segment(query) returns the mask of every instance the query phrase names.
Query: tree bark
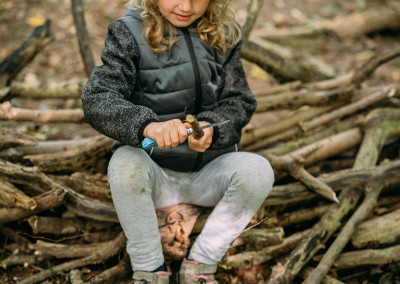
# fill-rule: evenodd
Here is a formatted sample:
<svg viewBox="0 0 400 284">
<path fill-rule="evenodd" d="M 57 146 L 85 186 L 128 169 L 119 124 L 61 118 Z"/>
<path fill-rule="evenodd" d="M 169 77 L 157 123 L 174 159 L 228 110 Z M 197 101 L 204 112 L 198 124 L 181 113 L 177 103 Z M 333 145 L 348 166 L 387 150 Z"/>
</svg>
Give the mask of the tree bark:
<svg viewBox="0 0 400 284">
<path fill-rule="evenodd" d="M 400 261 L 400 245 L 395 246 L 382 249 L 371 249 L 361 250 L 350 252 L 340 254 L 339 258 L 334 262 L 334 267 L 341 269 L 346 269 L 361 266 L 368 265 L 372 265 L 381 266 L 389 263 L 396 262 Z"/>
<path fill-rule="evenodd" d="M 226 269 L 231 269 L 235 268 L 246 269 L 256 265 L 264 263 L 272 259 L 278 255 L 289 251 L 295 247 L 306 235 L 309 231 L 302 231 L 294 234 L 284 239 L 282 243 L 278 245 L 263 248 L 262 250 L 254 251 L 247 251 L 229 256 L 225 256 L 220 264 L 220 266 Z"/>
<path fill-rule="evenodd" d="M 24 156 L 24 159 L 28 160 L 42 172 L 70 172 L 86 170 L 94 167 L 99 159 L 109 153 L 110 153 L 113 141 L 112 139 L 102 135 L 98 135 L 89 140 L 86 145 L 59 153 L 53 153 Z"/>
<path fill-rule="evenodd" d="M 352 245 L 357 248 L 367 247 L 365 246 L 373 247 L 371 246 L 386 245 L 395 242 L 400 239 L 400 209 L 395 211 L 372 219 L 364 222 L 359 225 L 356 229 L 351 238 Z"/>
<path fill-rule="evenodd" d="M 0 208 L 0 224 L 15 221 L 37 214 L 42 211 L 57 207 L 64 203 L 63 202 L 66 194 L 65 190 L 59 189 L 55 189 L 50 191 L 33 198 L 35 201 L 37 206 L 33 210 L 29 210 L 20 208 Z"/>
<path fill-rule="evenodd" d="M 0 179 L 1 183 L 0 184 L 0 204 L 1 204 L 7 207 L 16 207 L 28 210 L 34 210 L 37 206 L 37 204 L 35 200 L 22 192 L 12 184 L 6 181 L 1 181 L 1 177 Z"/>
</svg>

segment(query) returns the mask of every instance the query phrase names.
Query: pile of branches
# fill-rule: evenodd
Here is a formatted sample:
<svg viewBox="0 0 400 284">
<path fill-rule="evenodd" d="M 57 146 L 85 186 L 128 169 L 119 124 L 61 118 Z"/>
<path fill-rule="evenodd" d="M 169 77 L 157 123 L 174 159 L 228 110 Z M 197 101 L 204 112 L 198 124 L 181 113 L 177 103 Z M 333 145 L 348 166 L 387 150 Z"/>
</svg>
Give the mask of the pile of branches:
<svg viewBox="0 0 400 284">
<path fill-rule="evenodd" d="M 385 283 L 393 283 L 400 268 L 400 197 L 397 192 L 400 182 L 400 129 L 399 84 L 371 87 L 364 84 L 379 66 L 400 55 L 400 49 L 380 53 L 351 74 L 332 78 L 302 63 L 274 64 L 285 60 L 249 40 L 243 42 L 243 57 L 263 67 L 285 83 L 256 94 L 258 102 L 257 112 L 284 110 L 286 114 L 281 120 L 244 131 L 242 141 L 245 150 L 257 153 L 267 158 L 275 170 L 276 182 L 271 193 L 248 227 L 235 241 L 219 265 L 217 277 L 222 283 L 345 283 L 355 279 L 376 279 Z M 51 41 L 50 22 L 42 26 L 37 28 L 26 42 L 0 64 L 0 118 L 9 127 L 0 127 L 0 233 L 4 244 L 0 269 L 22 272 L 11 281 L 27 284 L 48 281 L 63 283 L 126 283 L 132 274 L 125 248 L 126 241 L 113 206 L 105 172 L 113 140 L 98 134 L 82 140 L 39 141 L 28 134 L 18 132 L 11 126 L 28 122 L 37 124 L 54 123 L 71 123 L 85 125 L 82 109 L 43 110 L 14 107 L 9 101 L 13 98 L 30 100 L 79 98 L 85 79 L 77 83 L 46 86 L 31 88 L 12 79 Z M 178 205 L 156 210 L 165 257 L 172 272 L 176 272 L 187 249 L 201 230 L 212 208 L 203 208 L 187 204 Z M 263 1 L 251 1 L 247 20 L 243 30 L 246 39 Z M 87 75 L 91 71 L 90 60 L 86 60 Z M 80 1 L 72 1 L 74 9 L 81 5 Z M 83 57 L 87 56 L 87 49 L 81 49 Z M 77 14 L 76 23 L 84 15 Z M 80 24 L 81 32 L 85 33 L 84 25 Z M 80 38 L 81 47 L 86 36 Z"/>
</svg>

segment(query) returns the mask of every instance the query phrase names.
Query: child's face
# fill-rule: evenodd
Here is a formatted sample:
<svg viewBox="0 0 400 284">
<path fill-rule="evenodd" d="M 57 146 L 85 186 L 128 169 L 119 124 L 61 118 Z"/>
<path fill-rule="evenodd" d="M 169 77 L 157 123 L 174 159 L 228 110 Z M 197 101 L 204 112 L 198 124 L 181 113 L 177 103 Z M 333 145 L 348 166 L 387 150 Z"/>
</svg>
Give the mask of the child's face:
<svg viewBox="0 0 400 284">
<path fill-rule="evenodd" d="M 173 26 L 178 27 L 187 27 L 204 14 L 207 9 L 210 0 L 158 0 L 159 9 L 161 13 Z"/>
</svg>

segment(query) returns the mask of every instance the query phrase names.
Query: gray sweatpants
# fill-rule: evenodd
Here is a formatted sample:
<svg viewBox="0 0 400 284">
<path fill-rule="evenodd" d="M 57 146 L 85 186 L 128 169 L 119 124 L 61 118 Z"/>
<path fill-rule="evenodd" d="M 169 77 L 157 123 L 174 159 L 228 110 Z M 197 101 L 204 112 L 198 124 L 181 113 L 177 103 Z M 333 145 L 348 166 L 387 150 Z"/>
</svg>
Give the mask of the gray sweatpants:
<svg viewBox="0 0 400 284">
<path fill-rule="evenodd" d="M 177 172 L 159 167 L 142 149 L 124 146 L 117 149 L 110 161 L 108 169 L 108 175 L 113 201 L 122 227 L 127 238 L 127 251 L 130 256 L 133 270 L 152 271 L 162 265 L 164 261 L 155 209 L 185 203 L 209 207 L 215 207 L 191 249 L 191 256 L 194 260 L 207 264 L 215 264 L 220 261 L 234 240 L 248 224 L 271 190 L 274 180 L 274 175 L 268 160 L 256 154 L 245 152 L 235 152 L 222 155 L 207 164 L 204 168 L 197 172 Z"/>
</svg>

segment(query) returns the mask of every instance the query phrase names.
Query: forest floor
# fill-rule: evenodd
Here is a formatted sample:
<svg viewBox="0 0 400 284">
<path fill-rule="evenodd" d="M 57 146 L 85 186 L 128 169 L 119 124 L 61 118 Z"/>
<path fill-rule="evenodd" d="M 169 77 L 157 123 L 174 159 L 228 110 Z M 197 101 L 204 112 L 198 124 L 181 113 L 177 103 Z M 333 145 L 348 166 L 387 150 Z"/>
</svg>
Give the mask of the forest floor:
<svg viewBox="0 0 400 284">
<path fill-rule="evenodd" d="M 80 80 L 86 77 L 81 59 L 69 0 L 28 0 L 22 1 L 0 0 L 0 61 L 8 56 L 30 36 L 35 26 L 42 25 L 45 19 L 52 19 L 51 28 L 55 40 L 45 48 L 17 77 L 17 81 L 33 84 L 40 84 Z M 331 67 L 335 75 L 339 76 L 350 72 L 367 61 L 380 49 L 389 50 L 398 44 L 400 39 L 400 31 L 385 31 L 379 33 L 367 35 L 356 39 L 344 41 L 332 35 L 326 35 L 311 39 L 297 39 L 293 41 L 282 43 L 299 53 L 309 53 Z M 391 0 L 356 0 L 352 1 L 330 0 L 277 0 L 266 1 L 256 23 L 255 30 L 267 29 L 273 27 L 288 27 L 302 25 L 321 19 L 330 19 L 340 14 L 346 14 L 369 7 L 384 5 Z M 103 49 L 108 25 L 124 14 L 126 1 L 118 0 L 111 1 L 105 0 L 85 0 L 85 16 L 96 64 L 101 64 L 100 56 Z M 45 140 L 50 139 L 76 139 L 92 136 L 95 132 L 87 125 L 66 124 L 40 125 L 27 123 L 21 131 L 33 131 L 36 138 Z M 273 77 L 255 65 L 244 61 L 245 68 L 249 84 L 253 91 L 261 90 L 279 84 Z M 400 80 L 400 60 L 396 59 L 377 69 L 372 78 L 366 83 L 377 85 Z M 279 120 L 279 114 L 271 112 L 255 115 L 250 124 L 256 125 L 264 123 L 268 120 Z M 20 278 L 22 271 L 6 271 L 0 267 L 0 283 L 12 283 L 13 273 Z M 239 21 L 243 21 L 248 1 L 235 1 L 234 2 Z M 37 103 L 28 102 L 29 106 L 37 107 Z M 14 100 L 15 105 L 27 103 Z M 38 103 L 40 107 L 46 108 L 50 106 Z M 60 107 L 67 102 L 63 101 L 58 103 Z M 78 108 L 80 102 L 74 102 Z"/>
</svg>

